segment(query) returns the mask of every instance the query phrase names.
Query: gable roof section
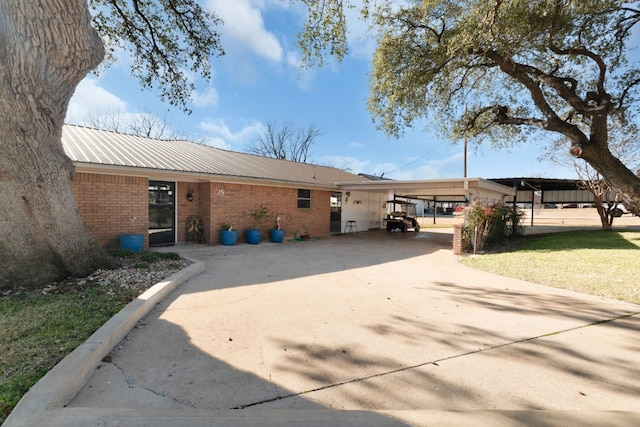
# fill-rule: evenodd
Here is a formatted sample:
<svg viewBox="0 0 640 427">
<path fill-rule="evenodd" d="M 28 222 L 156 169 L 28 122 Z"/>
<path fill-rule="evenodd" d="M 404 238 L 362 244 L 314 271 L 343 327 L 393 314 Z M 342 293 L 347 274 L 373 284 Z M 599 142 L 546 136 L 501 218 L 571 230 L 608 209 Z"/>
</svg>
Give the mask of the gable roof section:
<svg viewBox="0 0 640 427">
<path fill-rule="evenodd" d="M 73 125 L 65 125 L 63 129 L 62 142 L 65 152 L 76 165 L 108 169 L 135 168 L 154 171 L 202 175 L 211 178 L 257 181 L 285 184 L 304 184 L 309 186 L 334 187 L 337 181 L 362 181 L 361 177 L 336 168 L 283 160 L 224 150 L 183 140 L 162 140 Z"/>
</svg>

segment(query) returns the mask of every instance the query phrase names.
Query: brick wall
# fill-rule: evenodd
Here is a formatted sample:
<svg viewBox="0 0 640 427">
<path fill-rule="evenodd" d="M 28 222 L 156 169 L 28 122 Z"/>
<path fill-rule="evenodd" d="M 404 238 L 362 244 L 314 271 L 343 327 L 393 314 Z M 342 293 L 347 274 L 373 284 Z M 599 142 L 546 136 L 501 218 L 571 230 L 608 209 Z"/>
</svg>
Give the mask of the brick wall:
<svg viewBox="0 0 640 427">
<path fill-rule="evenodd" d="M 275 227 L 276 217 L 280 215 L 287 238 L 291 238 L 305 229 L 313 236 L 328 235 L 330 230 L 330 191 L 311 190 L 311 209 L 297 209 L 297 188 L 283 188 L 252 185 L 214 183 L 208 182 L 198 183 L 178 182 L 176 186 L 177 230 L 177 242 L 184 242 L 186 237 L 186 219 L 193 214 L 202 218 L 206 243 L 211 244 L 220 244 L 220 232 L 225 222 L 230 221 L 239 232 L 239 242 L 245 242 L 244 230 L 256 227 L 250 213 L 265 205 L 270 214 L 259 227 L 263 230 L 263 240 L 268 240 L 268 229 Z M 145 234 L 145 247 L 148 247 L 148 178 L 138 177 L 78 173 L 71 183 L 81 215 L 86 227 L 103 248 L 119 248 L 118 236 L 123 233 L 136 232 Z M 193 201 L 187 200 L 186 195 L 189 189 L 193 189 Z M 135 222 L 128 221 L 135 217 Z"/>
<path fill-rule="evenodd" d="M 211 183 L 209 193 L 211 197 L 209 202 L 210 212 L 210 227 L 211 243 L 219 243 L 219 232 L 225 222 L 231 222 L 234 228 L 240 231 L 239 236 L 239 241 L 245 241 L 244 232 L 247 228 L 261 228 L 263 232 L 263 239 L 268 239 L 267 230 L 276 225 L 276 217 L 280 216 L 282 226 L 286 231 L 286 237 L 290 238 L 301 232 L 304 226 L 311 235 L 329 235 L 330 219 L 330 192 L 315 190 L 311 192 L 312 209 L 297 209 L 297 188 L 282 188 L 250 185 Z M 252 212 L 259 210 L 261 205 L 265 206 L 268 210 L 268 215 L 262 224 L 257 225 L 251 216 Z"/>
<path fill-rule="evenodd" d="M 81 217 L 88 231 L 103 248 L 119 248 L 119 235 L 125 233 L 143 233 L 145 237 L 145 248 L 148 244 L 148 180 L 142 177 L 138 177 L 77 173 L 71 184 Z"/>
</svg>

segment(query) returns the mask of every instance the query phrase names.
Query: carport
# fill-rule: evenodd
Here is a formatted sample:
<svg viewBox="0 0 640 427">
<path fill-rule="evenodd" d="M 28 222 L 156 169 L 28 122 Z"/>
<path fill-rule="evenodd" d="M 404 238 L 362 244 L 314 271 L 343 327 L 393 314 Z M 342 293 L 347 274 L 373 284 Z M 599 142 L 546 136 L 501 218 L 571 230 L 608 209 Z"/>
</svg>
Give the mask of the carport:
<svg viewBox="0 0 640 427">
<path fill-rule="evenodd" d="M 551 207 L 562 206 L 568 204 L 575 205 L 572 207 L 577 207 L 585 204 L 589 205 L 594 203 L 594 196 L 592 192 L 585 187 L 582 180 L 564 179 L 536 178 L 532 177 L 508 178 L 491 179 L 492 182 L 506 186 L 512 185 L 517 192 L 514 198 L 508 202 L 521 207 L 530 209 L 530 214 L 531 226 L 534 226 L 534 210 L 546 207 Z M 609 191 L 604 196 L 604 200 L 609 201 L 615 200 L 615 191 Z"/>
<path fill-rule="evenodd" d="M 518 178 L 508 178 L 490 179 L 490 181 L 506 186 L 513 186 L 517 191 L 515 203 L 530 204 L 533 202 L 538 204 L 551 203 L 592 203 L 594 199 L 592 192 L 585 188 L 582 180 L 522 177 Z M 616 193 L 612 192 L 607 197 L 613 199 Z"/>
<path fill-rule="evenodd" d="M 351 192 L 374 194 L 380 195 L 384 201 L 395 200 L 414 200 L 429 201 L 435 203 L 439 202 L 466 203 L 476 200 L 488 203 L 505 202 L 507 197 L 513 198 L 516 194 L 516 189 L 510 186 L 503 185 L 492 181 L 480 178 L 460 178 L 456 179 L 414 180 L 397 181 L 393 180 L 374 180 L 351 182 L 337 182 L 337 186 L 348 196 Z M 433 221 L 436 222 L 436 209 L 433 209 Z M 346 214 L 350 205 L 345 207 Z"/>
</svg>

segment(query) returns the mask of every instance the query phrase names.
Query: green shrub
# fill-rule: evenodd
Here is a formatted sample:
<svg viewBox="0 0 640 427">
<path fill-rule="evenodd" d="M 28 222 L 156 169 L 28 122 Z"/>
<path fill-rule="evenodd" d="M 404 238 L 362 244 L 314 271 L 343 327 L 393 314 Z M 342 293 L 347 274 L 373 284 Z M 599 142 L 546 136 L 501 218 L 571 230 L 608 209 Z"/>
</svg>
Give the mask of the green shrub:
<svg viewBox="0 0 640 427">
<path fill-rule="evenodd" d="M 142 252 L 141 252 L 139 256 L 139 260 L 143 262 L 152 262 L 156 261 L 160 259 L 160 255 L 158 252 L 144 251 Z"/>
<path fill-rule="evenodd" d="M 162 260 L 180 260 L 181 258 L 179 254 L 170 252 L 166 253 L 160 252 L 146 251 L 142 251 L 138 256 L 138 262 L 134 264 L 134 267 L 142 269 L 149 268 L 149 265 L 157 261 Z"/>
<path fill-rule="evenodd" d="M 503 204 L 486 205 L 475 199 L 472 204 L 465 209 L 465 224 L 463 232 L 463 246 L 465 251 L 471 251 L 475 248 L 476 252 L 482 250 L 489 245 L 503 240 L 509 237 L 522 234 L 522 228 L 521 223 L 524 215 L 523 211 L 516 207 L 513 208 Z"/>
</svg>

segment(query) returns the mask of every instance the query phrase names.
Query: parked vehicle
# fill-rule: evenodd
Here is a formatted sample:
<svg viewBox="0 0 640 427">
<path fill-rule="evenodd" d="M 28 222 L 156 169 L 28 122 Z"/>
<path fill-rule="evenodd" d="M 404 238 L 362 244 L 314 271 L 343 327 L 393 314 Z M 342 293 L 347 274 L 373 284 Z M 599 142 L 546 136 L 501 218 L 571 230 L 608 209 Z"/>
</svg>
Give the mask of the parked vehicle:
<svg viewBox="0 0 640 427">
<path fill-rule="evenodd" d="M 612 210 L 611 215 L 614 217 L 620 217 L 624 214 L 628 214 L 630 213 L 623 204 L 619 203 Z"/>
<path fill-rule="evenodd" d="M 385 217 L 386 226 L 386 230 L 390 232 L 394 230 L 398 230 L 405 232 L 411 229 L 417 232 L 421 229 L 416 218 L 416 214 L 415 203 L 395 200 L 386 202 L 393 205 L 392 211 Z M 399 205 L 403 210 L 396 210 Z"/>
</svg>

